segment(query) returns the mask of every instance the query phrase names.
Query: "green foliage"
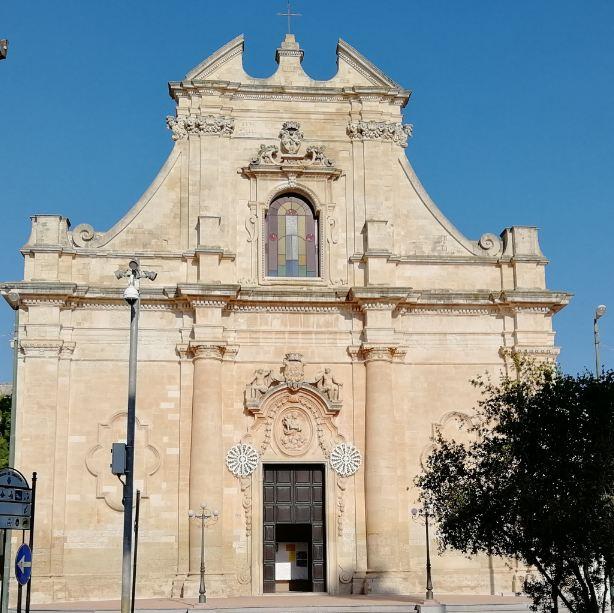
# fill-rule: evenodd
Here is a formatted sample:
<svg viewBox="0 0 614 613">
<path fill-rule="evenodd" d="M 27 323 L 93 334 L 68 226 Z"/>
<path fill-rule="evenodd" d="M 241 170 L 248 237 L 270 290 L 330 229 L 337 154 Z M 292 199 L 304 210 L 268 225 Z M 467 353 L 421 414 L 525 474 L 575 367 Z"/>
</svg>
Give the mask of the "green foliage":
<svg viewBox="0 0 614 613">
<path fill-rule="evenodd" d="M 6 396 L 0 397 L 0 468 L 8 467 L 9 445 L 11 423 L 11 396 Z"/>
<path fill-rule="evenodd" d="M 520 362 L 517 379 L 505 378 L 498 386 L 485 377 L 473 382 L 482 392 L 472 429 L 473 442 L 463 444 L 440 437 L 423 473 L 418 479 L 423 501 L 437 521 L 442 546 L 470 554 L 485 553 L 522 560 L 540 573 L 525 585 L 525 591 L 533 598 L 535 610 L 558 611 L 559 598 L 572 613 L 601 613 L 610 597 L 608 577 L 614 564 L 614 371 L 597 378 L 588 374 L 573 377 L 531 362 Z"/>
</svg>

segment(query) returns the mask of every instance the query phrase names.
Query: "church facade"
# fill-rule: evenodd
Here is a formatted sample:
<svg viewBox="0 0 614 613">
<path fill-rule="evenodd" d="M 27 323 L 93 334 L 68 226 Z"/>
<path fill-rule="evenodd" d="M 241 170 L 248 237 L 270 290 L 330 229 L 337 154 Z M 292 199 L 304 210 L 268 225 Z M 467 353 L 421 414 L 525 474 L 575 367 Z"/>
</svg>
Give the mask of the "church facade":
<svg viewBox="0 0 614 613">
<path fill-rule="evenodd" d="M 200 563 L 200 525 L 188 516 L 204 503 L 220 517 L 206 529 L 206 578 L 208 595 L 259 594 L 284 590 L 419 593 L 424 590 L 424 526 L 416 519 L 417 493 L 414 481 L 438 431 L 461 434 L 477 398 L 468 380 L 483 371 L 506 372 L 514 352 L 556 359 L 551 317 L 568 302 L 570 295 L 545 288 L 545 260 L 535 228 L 512 226 L 472 241 L 460 233 L 429 198 L 404 154 L 412 132 L 400 114 L 411 95 L 344 41 L 337 43 L 338 74 L 328 81 L 313 81 L 301 68 L 303 52 L 291 34 L 276 52 L 277 72 L 265 80 L 249 77 L 242 68 L 243 37 L 234 39 L 168 88 L 177 106 L 167 123 L 174 145 L 166 163 L 140 200 L 108 231 L 100 232 L 85 223 L 74 227 L 61 215 L 33 215 L 31 236 L 22 251 L 25 261 L 24 281 L 2 284 L 2 294 L 19 315 L 19 354 L 17 380 L 16 466 L 25 474 L 39 472 L 33 594 L 37 601 L 118 598 L 120 582 L 122 525 L 121 483 L 109 470 L 111 443 L 125 439 L 129 310 L 122 297 L 125 283 L 113 274 L 135 256 L 143 269 L 157 271 L 157 279 L 141 283 L 136 442 L 136 485 L 142 495 L 137 596 L 196 596 Z M 433 575 L 439 592 L 508 593 L 519 590 L 523 571 L 492 560 L 449 554 L 433 558 Z"/>
</svg>

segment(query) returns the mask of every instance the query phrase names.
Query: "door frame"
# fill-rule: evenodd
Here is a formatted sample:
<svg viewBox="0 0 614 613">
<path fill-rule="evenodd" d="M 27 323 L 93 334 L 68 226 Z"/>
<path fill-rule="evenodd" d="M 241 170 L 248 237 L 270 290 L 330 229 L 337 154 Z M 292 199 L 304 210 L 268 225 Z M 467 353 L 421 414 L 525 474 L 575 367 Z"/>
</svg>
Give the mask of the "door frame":
<svg viewBox="0 0 614 613">
<path fill-rule="evenodd" d="M 319 465 L 324 467 L 324 488 L 325 496 L 324 505 L 326 552 L 326 592 L 321 593 L 336 594 L 339 590 L 337 575 L 337 532 L 333 529 L 336 524 L 335 504 L 336 498 L 336 474 L 325 460 L 318 460 L 308 459 L 298 460 L 294 458 L 282 459 L 278 457 L 268 457 L 259 462 L 257 470 L 252 473 L 252 505 L 253 529 L 251 535 L 251 559 L 252 595 L 263 595 L 263 535 L 264 531 L 263 510 L 264 464 L 284 465 Z"/>
</svg>

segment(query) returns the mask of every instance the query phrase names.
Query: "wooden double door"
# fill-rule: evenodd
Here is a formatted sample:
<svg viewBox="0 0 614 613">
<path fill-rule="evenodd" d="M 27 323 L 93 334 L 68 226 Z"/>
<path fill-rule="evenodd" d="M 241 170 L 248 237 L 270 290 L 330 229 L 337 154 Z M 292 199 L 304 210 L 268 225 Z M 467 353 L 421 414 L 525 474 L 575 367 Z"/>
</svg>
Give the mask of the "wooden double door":
<svg viewBox="0 0 614 613">
<path fill-rule="evenodd" d="M 268 593 L 284 591 L 303 591 L 326 592 L 326 558 L 324 466 L 307 464 L 269 464 L 264 466 L 263 499 L 264 503 L 263 550 L 263 592 Z"/>
</svg>

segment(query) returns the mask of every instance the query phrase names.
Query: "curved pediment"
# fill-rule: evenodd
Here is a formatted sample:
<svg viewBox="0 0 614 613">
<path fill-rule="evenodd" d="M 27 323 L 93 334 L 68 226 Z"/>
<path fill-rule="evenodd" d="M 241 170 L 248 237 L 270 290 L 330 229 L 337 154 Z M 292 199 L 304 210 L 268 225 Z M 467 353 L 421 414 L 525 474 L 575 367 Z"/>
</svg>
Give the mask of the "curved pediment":
<svg viewBox="0 0 614 613">
<path fill-rule="evenodd" d="M 376 88 L 380 93 L 402 96 L 402 106 L 408 101 L 411 92 L 405 90 L 347 42 L 342 39 L 337 40 L 337 72 L 330 80 L 315 80 L 302 69 L 303 52 L 293 34 L 287 34 L 280 47 L 276 50 L 275 59 L 279 66 L 273 74 L 265 78 L 257 78 L 248 74 L 243 67 L 244 36 L 240 35 L 227 43 L 187 73 L 183 81 L 169 83 L 171 94 L 174 98 L 179 91 L 189 94 L 193 87 L 206 81 L 208 87 L 240 86 L 279 87 L 334 89 L 349 88 L 357 91 Z"/>
</svg>

